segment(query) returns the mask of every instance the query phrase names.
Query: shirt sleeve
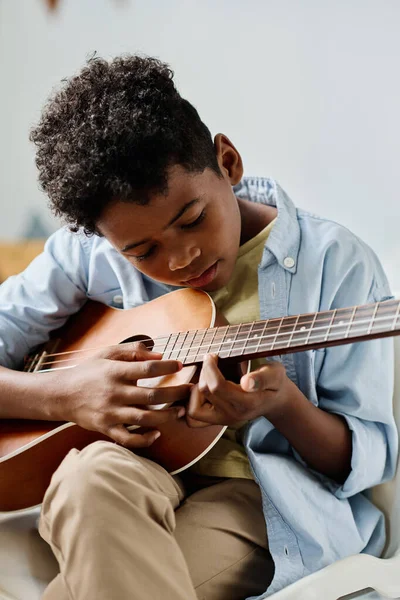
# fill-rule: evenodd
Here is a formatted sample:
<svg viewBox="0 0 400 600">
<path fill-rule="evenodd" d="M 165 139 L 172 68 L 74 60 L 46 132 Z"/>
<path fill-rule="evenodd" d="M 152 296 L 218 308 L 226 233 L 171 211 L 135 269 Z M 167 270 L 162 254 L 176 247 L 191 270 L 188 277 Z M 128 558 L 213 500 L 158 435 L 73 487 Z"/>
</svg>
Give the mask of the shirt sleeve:
<svg viewBox="0 0 400 600">
<path fill-rule="evenodd" d="M 6 280 L 0 287 L 0 365 L 10 368 L 19 368 L 25 355 L 38 345 L 48 340 L 50 332 L 62 326 L 70 315 L 79 310 L 86 300 L 88 256 L 78 234 L 73 234 L 65 228 L 59 230 L 47 240 L 43 253 L 36 257 L 23 272 Z"/>
<path fill-rule="evenodd" d="M 347 498 L 394 477 L 398 448 L 398 435 L 393 413 L 394 355 L 393 338 L 382 338 L 340 346 L 327 348 L 316 382 L 319 407 L 326 411 L 340 415 L 345 419 L 352 434 L 351 472 L 342 486 L 330 480 L 325 481 L 338 498 Z M 353 306 L 382 301 L 392 297 L 387 280 L 379 261 L 370 248 L 354 237 L 346 245 L 347 232 L 339 253 L 333 249 L 325 255 L 327 277 L 336 272 L 335 283 L 327 284 L 322 296 L 325 310 Z"/>
</svg>

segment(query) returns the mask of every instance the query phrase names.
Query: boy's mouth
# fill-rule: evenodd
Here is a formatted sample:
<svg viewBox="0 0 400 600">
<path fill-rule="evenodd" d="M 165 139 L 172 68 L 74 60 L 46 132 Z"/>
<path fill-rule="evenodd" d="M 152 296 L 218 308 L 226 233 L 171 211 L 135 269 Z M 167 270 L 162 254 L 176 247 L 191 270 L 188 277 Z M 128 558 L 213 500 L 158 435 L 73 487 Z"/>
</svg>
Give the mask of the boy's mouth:
<svg viewBox="0 0 400 600">
<path fill-rule="evenodd" d="M 185 285 L 188 285 L 192 287 L 202 287 L 209 284 L 215 278 L 217 271 L 218 265 L 218 261 L 217 261 L 197 277 L 181 282 Z"/>
</svg>

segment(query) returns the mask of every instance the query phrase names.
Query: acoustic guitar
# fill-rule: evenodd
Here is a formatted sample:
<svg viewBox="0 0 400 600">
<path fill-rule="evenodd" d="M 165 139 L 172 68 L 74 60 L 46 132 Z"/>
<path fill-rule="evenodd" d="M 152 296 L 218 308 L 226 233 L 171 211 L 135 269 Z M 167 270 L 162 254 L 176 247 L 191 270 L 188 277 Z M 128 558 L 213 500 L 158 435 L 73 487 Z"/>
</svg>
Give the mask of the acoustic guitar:
<svg viewBox="0 0 400 600">
<path fill-rule="evenodd" d="M 185 367 L 174 375 L 137 381 L 137 385 L 155 387 L 194 382 L 206 353 L 218 354 L 221 371 L 232 380 L 238 380 L 251 358 L 266 357 L 344 344 L 400 334 L 400 300 L 389 300 L 372 304 L 229 326 L 217 311 L 210 296 L 202 291 L 186 288 L 170 293 L 138 307 L 126 310 L 116 309 L 89 300 L 61 329 L 56 331 L 50 342 L 27 359 L 24 371 L 39 372 L 45 377 L 47 372 L 72 368 L 103 348 L 131 341 L 142 341 L 148 348 L 163 354 L 163 359 L 179 359 Z M 52 475 L 71 448 L 81 449 L 94 441 L 109 438 L 99 433 L 86 430 L 71 422 L 54 422 L 12 419 L 0 421 L 0 511 L 21 509 L 41 503 Z M 182 472 L 206 454 L 222 435 L 226 427 L 212 425 L 200 428 L 189 428 L 184 417 L 159 426 L 161 436 L 148 448 L 135 451 L 159 463 L 172 474 Z"/>
</svg>

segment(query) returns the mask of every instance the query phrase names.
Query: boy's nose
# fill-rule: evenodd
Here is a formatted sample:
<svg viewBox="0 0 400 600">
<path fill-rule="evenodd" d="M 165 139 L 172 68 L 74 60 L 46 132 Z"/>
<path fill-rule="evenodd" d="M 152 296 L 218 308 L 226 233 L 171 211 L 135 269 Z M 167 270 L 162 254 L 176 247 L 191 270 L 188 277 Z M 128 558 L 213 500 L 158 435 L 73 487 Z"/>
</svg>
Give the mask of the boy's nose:
<svg viewBox="0 0 400 600">
<path fill-rule="evenodd" d="M 169 267 L 171 271 L 183 269 L 189 266 L 193 260 L 200 256 L 201 252 L 199 248 L 192 248 L 190 249 L 180 248 L 174 253 L 170 254 L 169 259 Z"/>
</svg>

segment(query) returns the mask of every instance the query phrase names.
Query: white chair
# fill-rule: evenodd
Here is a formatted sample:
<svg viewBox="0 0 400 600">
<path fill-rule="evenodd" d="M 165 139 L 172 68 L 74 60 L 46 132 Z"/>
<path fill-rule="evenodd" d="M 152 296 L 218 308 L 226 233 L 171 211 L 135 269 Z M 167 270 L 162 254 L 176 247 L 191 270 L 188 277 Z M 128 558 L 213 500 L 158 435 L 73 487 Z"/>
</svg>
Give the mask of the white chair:
<svg viewBox="0 0 400 600">
<path fill-rule="evenodd" d="M 39 535 L 37 529 L 37 520 L 39 515 L 40 507 L 8 513 L 0 513 L 0 600 L 39 600 L 47 585 L 55 576 L 58 572 L 58 564 L 50 548 Z"/>
<path fill-rule="evenodd" d="M 372 490 L 374 502 L 384 511 L 388 521 L 388 542 L 382 557 L 378 558 L 362 554 L 349 557 L 306 577 L 272 596 L 270 600 L 336 600 L 343 596 L 371 588 L 388 598 L 400 598 L 400 468 L 398 468 L 395 479 Z M 39 600 L 47 584 L 58 572 L 57 563 L 48 546 L 40 537 L 36 528 L 39 508 L 9 513 L 0 513 L 0 600 Z M 395 355 L 396 375 L 394 401 L 394 408 L 397 426 L 400 431 L 400 336 L 395 339 Z M 369 594 L 363 594 L 357 598 L 371 598 Z"/>
</svg>

